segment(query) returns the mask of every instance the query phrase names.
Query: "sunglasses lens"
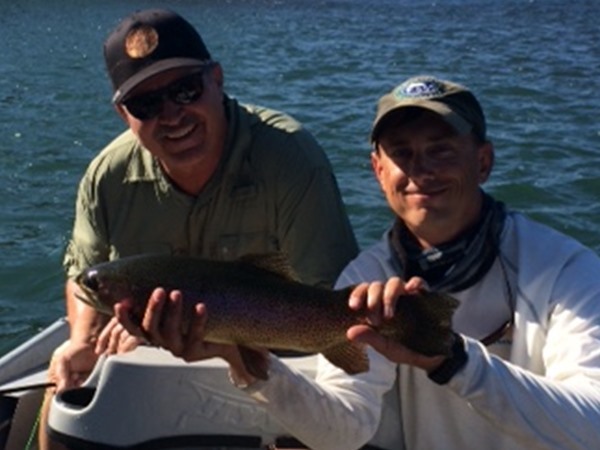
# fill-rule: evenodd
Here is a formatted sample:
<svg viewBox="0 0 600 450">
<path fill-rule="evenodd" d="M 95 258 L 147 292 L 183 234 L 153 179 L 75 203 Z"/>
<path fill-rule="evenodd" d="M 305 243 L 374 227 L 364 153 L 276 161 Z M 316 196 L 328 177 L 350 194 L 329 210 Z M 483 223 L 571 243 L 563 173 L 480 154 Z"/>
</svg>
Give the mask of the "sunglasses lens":
<svg viewBox="0 0 600 450">
<path fill-rule="evenodd" d="M 146 120 L 154 118 L 161 112 L 163 103 L 162 95 L 151 94 L 147 94 L 131 98 L 125 101 L 124 104 L 129 113 L 140 120 Z"/>
<path fill-rule="evenodd" d="M 180 105 L 187 105 L 197 101 L 203 95 L 203 82 L 202 73 L 197 73 L 176 81 L 163 89 L 133 97 L 123 102 L 130 114 L 140 120 L 146 120 L 153 119 L 161 113 L 165 99 Z"/>
<path fill-rule="evenodd" d="M 202 74 L 195 74 L 182 80 L 175 85 L 170 87 L 168 91 L 168 98 L 173 102 L 177 104 L 184 105 L 190 104 L 198 100 L 202 96 L 203 90 L 203 85 Z"/>
</svg>

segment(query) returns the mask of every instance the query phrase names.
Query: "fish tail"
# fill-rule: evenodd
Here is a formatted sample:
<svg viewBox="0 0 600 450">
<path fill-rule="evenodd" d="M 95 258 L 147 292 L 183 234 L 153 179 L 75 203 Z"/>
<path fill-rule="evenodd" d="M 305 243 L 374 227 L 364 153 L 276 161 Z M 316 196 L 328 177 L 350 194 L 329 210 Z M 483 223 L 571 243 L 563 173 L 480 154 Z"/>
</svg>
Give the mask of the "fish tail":
<svg viewBox="0 0 600 450">
<path fill-rule="evenodd" d="M 413 351 L 429 356 L 440 355 L 450 355 L 454 338 L 452 324 L 452 317 L 459 304 L 458 300 L 446 294 L 426 292 L 421 294 L 404 296 L 398 300 L 395 317 L 392 319 L 393 325 L 392 337 Z"/>
</svg>

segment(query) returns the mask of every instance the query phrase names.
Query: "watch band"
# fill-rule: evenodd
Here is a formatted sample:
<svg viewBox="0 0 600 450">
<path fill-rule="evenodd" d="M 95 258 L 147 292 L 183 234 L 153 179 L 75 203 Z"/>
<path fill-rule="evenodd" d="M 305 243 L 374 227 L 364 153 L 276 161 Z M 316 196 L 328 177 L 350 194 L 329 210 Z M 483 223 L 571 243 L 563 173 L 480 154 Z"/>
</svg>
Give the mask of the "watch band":
<svg viewBox="0 0 600 450">
<path fill-rule="evenodd" d="M 454 342 L 451 349 L 451 355 L 437 368 L 428 374 L 428 378 L 438 384 L 443 385 L 449 382 L 452 378 L 468 361 L 468 355 L 465 348 L 464 338 L 459 333 L 454 333 Z"/>
</svg>

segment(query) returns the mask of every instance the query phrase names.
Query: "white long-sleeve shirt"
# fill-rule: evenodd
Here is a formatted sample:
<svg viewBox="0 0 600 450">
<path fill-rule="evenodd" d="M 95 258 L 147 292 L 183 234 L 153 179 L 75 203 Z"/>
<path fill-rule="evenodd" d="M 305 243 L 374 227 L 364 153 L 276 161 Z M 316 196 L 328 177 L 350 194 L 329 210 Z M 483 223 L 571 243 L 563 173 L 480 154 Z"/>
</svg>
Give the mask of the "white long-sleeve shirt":
<svg viewBox="0 0 600 450">
<path fill-rule="evenodd" d="M 296 373 L 272 356 L 270 380 L 252 385 L 248 390 L 289 432 L 314 450 L 356 449 L 369 441 L 389 450 L 542 449 L 600 449 L 600 257 L 570 238 L 515 213 L 509 213 L 501 239 L 500 256 L 483 279 L 474 286 L 455 295 L 461 303 L 454 316 L 453 328 L 466 337 L 468 363 L 444 386 L 434 384 L 421 369 L 393 364 L 369 348 L 370 371 L 351 377 L 321 358 L 318 376 L 315 381 Z M 338 282 L 339 287 L 366 281 L 385 280 L 394 274 L 387 239 L 357 256 L 343 272 Z M 485 347 L 479 341 L 512 318 L 514 323 L 496 344 Z"/>
</svg>

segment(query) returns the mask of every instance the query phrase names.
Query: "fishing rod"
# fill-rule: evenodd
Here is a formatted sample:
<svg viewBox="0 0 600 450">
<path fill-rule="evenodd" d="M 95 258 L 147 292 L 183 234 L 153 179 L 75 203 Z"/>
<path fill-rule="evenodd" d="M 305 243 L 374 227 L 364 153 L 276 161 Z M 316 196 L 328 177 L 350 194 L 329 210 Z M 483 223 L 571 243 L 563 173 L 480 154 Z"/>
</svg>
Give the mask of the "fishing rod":
<svg viewBox="0 0 600 450">
<path fill-rule="evenodd" d="M 44 389 L 54 387 L 56 387 L 56 383 L 52 382 L 45 382 L 43 383 L 39 383 L 29 384 L 11 387 L 3 389 L 0 389 L 0 395 L 5 395 L 24 391 L 31 390 Z"/>
</svg>

